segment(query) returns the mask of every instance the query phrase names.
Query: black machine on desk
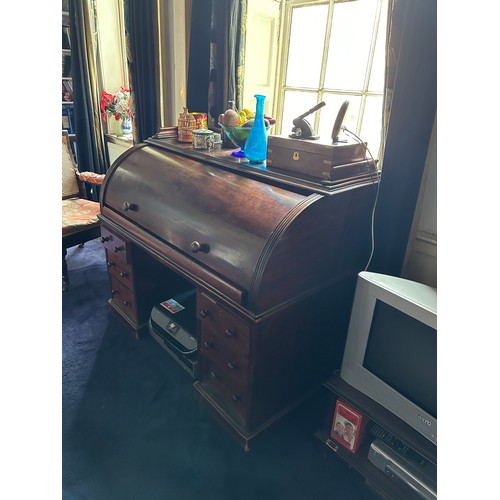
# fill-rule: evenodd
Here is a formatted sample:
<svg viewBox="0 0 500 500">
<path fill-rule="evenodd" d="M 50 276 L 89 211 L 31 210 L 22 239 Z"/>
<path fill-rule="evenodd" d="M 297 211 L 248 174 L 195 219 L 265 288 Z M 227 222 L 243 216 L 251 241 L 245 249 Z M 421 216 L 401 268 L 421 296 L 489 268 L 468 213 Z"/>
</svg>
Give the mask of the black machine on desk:
<svg viewBox="0 0 500 500">
<path fill-rule="evenodd" d="M 322 101 L 304 113 L 295 118 L 293 121 L 294 126 L 292 132 L 289 137 L 293 139 L 312 140 L 317 140 L 321 137 L 315 133 L 309 122 L 305 118 L 326 105 L 325 101 Z M 333 144 L 340 142 L 346 142 L 346 140 L 340 140 L 339 134 L 346 115 L 349 104 L 347 99 L 341 106 L 338 113 L 333 127 L 331 136 Z"/>
</svg>

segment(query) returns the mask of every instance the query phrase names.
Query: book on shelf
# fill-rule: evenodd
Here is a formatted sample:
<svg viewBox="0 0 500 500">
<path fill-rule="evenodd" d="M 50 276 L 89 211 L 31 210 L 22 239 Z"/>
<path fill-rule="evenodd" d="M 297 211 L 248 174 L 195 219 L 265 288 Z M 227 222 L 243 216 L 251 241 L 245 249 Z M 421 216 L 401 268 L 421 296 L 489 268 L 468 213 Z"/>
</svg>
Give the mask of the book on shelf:
<svg viewBox="0 0 500 500">
<path fill-rule="evenodd" d="M 65 49 L 71 49 L 71 44 L 69 27 L 63 25 L 62 28 L 62 48 Z"/>
<path fill-rule="evenodd" d="M 71 75 L 71 55 L 69 54 L 63 54 L 62 57 L 62 76 L 65 77 L 70 77 Z"/>
<path fill-rule="evenodd" d="M 73 97 L 72 82 L 69 80 L 63 80 L 62 83 L 62 101 L 65 102 L 71 102 L 73 101 Z"/>
<path fill-rule="evenodd" d="M 74 123 L 74 104 L 62 105 L 62 129 L 67 130 L 71 134 L 75 134 Z"/>
</svg>

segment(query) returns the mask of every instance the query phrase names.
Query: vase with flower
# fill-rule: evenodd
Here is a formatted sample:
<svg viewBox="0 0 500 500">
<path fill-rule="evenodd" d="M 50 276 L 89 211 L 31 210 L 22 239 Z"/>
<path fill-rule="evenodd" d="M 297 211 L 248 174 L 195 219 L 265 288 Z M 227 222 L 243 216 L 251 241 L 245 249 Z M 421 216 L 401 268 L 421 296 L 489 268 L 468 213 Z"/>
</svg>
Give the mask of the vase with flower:
<svg viewBox="0 0 500 500">
<path fill-rule="evenodd" d="M 101 113 L 104 121 L 107 121 L 107 116 L 110 115 L 114 117 L 116 121 L 122 120 L 121 127 L 122 133 L 121 135 L 125 137 L 132 137 L 132 117 L 130 101 L 130 90 L 122 86 L 119 91 L 113 95 L 102 89 L 100 105 Z"/>
</svg>

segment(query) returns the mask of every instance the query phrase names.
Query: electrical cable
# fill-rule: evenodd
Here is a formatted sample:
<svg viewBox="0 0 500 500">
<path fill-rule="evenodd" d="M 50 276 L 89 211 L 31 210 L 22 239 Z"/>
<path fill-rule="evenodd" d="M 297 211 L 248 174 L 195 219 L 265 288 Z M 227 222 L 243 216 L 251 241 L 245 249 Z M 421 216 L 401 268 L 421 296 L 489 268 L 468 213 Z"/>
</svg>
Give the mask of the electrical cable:
<svg viewBox="0 0 500 500">
<path fill-rule="evenodd" d="M 363 271 L 367 270 L 371 262 L 374 253 L 375 247 L 375 240 L 374 229 L 375 215 L 379 194 L 381 179 L 381 174 L 376 165 L 376 162 L 371 152 L 366 143 L 365 143 L 353 132 L 348 129 L 344 126 L 340 127 L 343 131 L 343 132 L 348 134 L 364 146 L 366 151 L 375 167 L 375 171 L 377 178 L 377 184 L 376 193 L 371 215 L 371 250 L 369 258 L 367 263 Z"/>
</svg>

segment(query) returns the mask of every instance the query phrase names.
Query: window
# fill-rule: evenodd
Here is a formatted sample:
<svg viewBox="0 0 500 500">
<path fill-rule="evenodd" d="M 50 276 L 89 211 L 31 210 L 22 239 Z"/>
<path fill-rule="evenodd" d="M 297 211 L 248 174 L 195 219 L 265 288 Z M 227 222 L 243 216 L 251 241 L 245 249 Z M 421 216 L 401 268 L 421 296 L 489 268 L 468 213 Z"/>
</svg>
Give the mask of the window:
<svg viewBox="0 0 500 500">
<path fill-rule="evenodd" d="M 275 133 L 288 134 L 292 132 L 294 118 L 310 109 L 323 100 L 327 105 L 306 118 L 323 141 L 330 138 L 334 122 L 341 105 L 346 100 L 350 101 L 344 125 L 367 143 L 373 157 L 378 158 L 381 139 L 385 65 L 385 49 L 388 0 L 284 0 L 283 5 L 281 43 L 281 70 L 277 83 L 275 114 L 281 126 Z"/>
</svg>

